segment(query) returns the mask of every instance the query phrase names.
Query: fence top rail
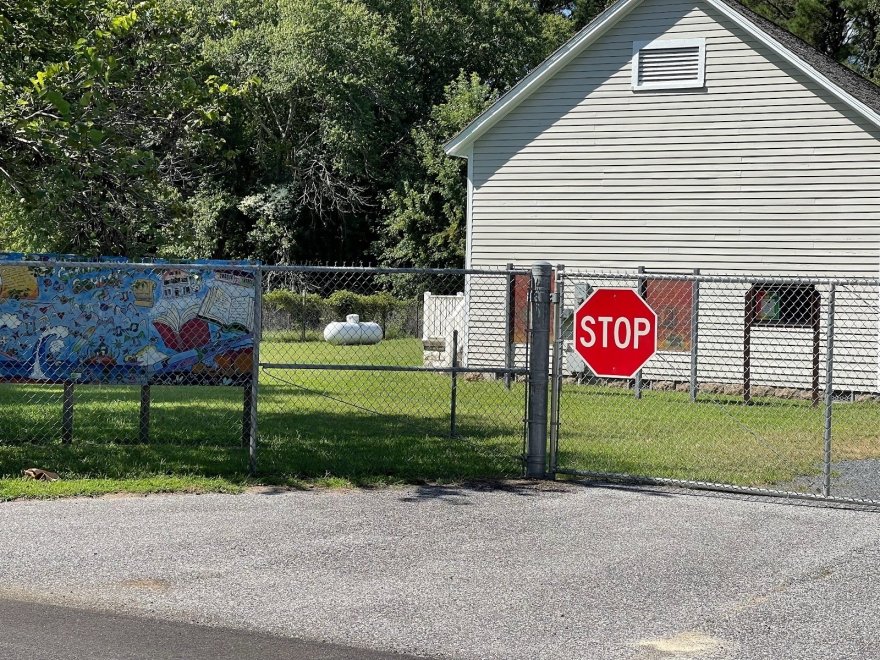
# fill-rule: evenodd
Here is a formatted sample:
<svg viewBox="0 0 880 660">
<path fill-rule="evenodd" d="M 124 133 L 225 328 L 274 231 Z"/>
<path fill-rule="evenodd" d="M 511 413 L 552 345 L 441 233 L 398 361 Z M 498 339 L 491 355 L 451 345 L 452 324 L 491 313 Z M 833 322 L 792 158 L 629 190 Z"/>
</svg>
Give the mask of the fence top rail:
<svg viewBox="0 0 880 660">
<path fill-rule="evenodd" d="M 239 263 L 159 262 L 87 261 L 72 261 L 60 259 L 45 260 L 0 260 L 0 265 L 19 266 L 34 268 L 62 268 L 128 270 L 238 270 L 252 272 L 339 273 L 379 275 L 414 274 L 459 276 L 474 275 L 496 276 L 503 275 L 527 275 L 531 272 L 527 269 L 509 269 L 501 267 L 496 269 L 391 268 L 362 266 L 320 266 L 298 265 L 270 265 Z"/>
<path fill-rule="evenodd" d="M 151 263 L 147 262 L 92 261 L 40 260 L 12 260 L 6 261 L 0 260 L 0 266 L 23 266 L 31 268 L 57 268 L 98 269 L 123 270 L 218 270 L 227 271 L 232 270 L 254 272 L 261 270 L 261 266 L 257 264 L 251 264 L 230 262 L 225 264 L 219 263 L 177 262 L 172 263 L 164 262 Z"/>
<path fill-rule="evenodd" d="M 36 268 L 61 268 L 127 270 L 236 270 L 252 272 L 325 273 L 382 275 L 420 274 L 425 275 L 470 276 L 530 275 L 531 271 L 527 268 L 481 268 L 477 269 L 439 268 L 392 268 L 369 266 L 269 265 L 240 262 L 138 262 L 106 261 L 76 261 L 60 259 L 0 261 L 0 265 L 21 266 Z M 880 278 L 866 277 L 795 276 L 750 274 L 715 274 L 629 270 L 622 271 L 577 269 L 557 266 L 558 277 L 565 279 L 596 279 L 610 281 L 630 282 L 643 278 L 658 280 L 753 284 L 802 284 L 880 287 Z"/>
<path fill-rule="evenodd" d="M 261 267 L 261 271 L 268 272 L 324 273 L 343 273 L 384 275 L 407 274 L 442 275 L 478 275 L 495 276 L 512 274 L 513 275 L 526 275 L 531 273 L 530 269 L 508 269 L 503 267 L 475 269 L 433 268 L 392 268 L 369 266 L 327 266 L 305 265 L 266 265 Z"/>
<path fill-rule="evenodd" d="M 751 284 L 798 284 L 868 286 L 880 287 L 880 278 L 863 277 L 789 276 L 756 274 L 752 275 L 726 274 L 679 273 L 646 271 L 641 272 L 635 271 L 622 272 L 618 271 L 583 270 L 564 268 L 558 271 L 561 278 L 573 280 L 594 279 L 627 282 L 637 281 L 641 278 L 659 280 Z"/>
</svg>

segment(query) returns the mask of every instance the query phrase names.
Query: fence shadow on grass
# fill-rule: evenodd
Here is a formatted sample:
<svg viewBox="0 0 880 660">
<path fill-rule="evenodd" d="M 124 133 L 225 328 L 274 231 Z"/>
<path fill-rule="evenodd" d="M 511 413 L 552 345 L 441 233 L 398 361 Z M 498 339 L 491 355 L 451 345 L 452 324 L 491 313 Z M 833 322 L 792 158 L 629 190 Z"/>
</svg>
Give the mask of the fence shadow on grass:
<svg viewBox="0 0 880 660">
<path fill-rule="evenodd" d="M 245 480 L 247 473 L 247 451 L 239 448 L 208 446 L 184 446 L 168 444 L 121 444 L 109 442 L 84 442 L 68 444 L 57 442 L 37 444 L 0 445 L 0 477 L 19 477 L 22 470 L 31 467 L 39 467 L 58 472 L 62 478 L 106 478 L 115 479 L 167 475 L 190 475 L 222 477 L 232 480 Z"/>
<path fill-rule="evenodd" d="M 258 474 L 262 481 L 274 483 L 331 476 L 365 484 L 381 481 L 404 481 L 408 482 L 515 477 L 521 472 L 521 437 L 516 424 L 487 426 L 484 419 L 462 415 L 458 437 L 449 437 L 449 419 L 443 415 L 376 415 L 365 413 L 315 411 L 301 412 L 261 412 L 261 432 L 258 447 Z M 40 467 L 59 472 L 64 478 L 87 477 L 123 478 L 165 474 L 221 477 L 236 481 L 247 480 L 248 452 L 241 444 L 240 425 L 230 431 L 228 417 L 214 409 L 202 410 L 175 407 L 157 412 L 151 442 L 144 444 L 129 436 L 120 441 L 111 430 L 99 434 L 103 419 L 89 419 L 87 407 L 78 416 L 79 431 L 69 445 L 56 440 L 0 442 L 0 476 L 18 476 L 24 468 Z M 14 428 L 14 420 L 4 414 L 4 428 Z M 200 419 L 193 434 L 194 418 Z"/>
<path fill-rule="evenodd" d="M 518 427 L 488 426 L 482 420 L 462 416 L 458 437 L 449 437 L 449 418 L 443 415 L 374 415 L 367 413 L 311 411 L 306 413 L 261 413 L 260 471 L 266 474 L 317 477 L 327 474 L 357 480 L 385 477 L 407 481 L 516 476 L 520 473 L 522 445 Z M 283 424 L 287 432 L 277 432 Z"/>
</svg>

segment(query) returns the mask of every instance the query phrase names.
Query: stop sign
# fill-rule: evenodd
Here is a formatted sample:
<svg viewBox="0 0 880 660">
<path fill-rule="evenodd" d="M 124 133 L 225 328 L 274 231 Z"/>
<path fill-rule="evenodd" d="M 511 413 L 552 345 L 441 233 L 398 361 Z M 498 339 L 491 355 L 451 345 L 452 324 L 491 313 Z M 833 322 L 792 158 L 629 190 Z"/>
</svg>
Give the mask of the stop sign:
<svg viewBox="0 0 880 660">
<path fill-rule="evenodd" d="M 574 346 L 577 352 L 597 376 L 625 378 L 631 378 L 657 351 L 657 315 L 645 301 L 631 289 L 601 288 L 595 290 L 575 312 Z"/>
</svg>

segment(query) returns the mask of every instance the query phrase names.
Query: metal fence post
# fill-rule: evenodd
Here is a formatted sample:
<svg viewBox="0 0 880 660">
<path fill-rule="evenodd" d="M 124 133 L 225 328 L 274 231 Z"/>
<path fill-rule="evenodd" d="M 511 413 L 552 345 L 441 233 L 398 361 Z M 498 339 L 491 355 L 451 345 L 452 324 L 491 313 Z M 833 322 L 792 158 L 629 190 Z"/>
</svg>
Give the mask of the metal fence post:
<svg viewBox="0 0 880 660">
<path fill-rule="evenodd" d="M 560 427 L 560 401 L 563 376 L 562 359 L 564 348 L 564 338 L 562 334 L 562 313 L 565 305 L 564 284 L 564 265 L 560 264 L 556 266 L 555 291 L 552 297 L 555 303 L 553 317 L 553 331 L 552 380 L 550 394 L 550 462 L 549 472 L 551 477 L 555 475 L 558 464 L 558 447 Z"/>
<path fill-rule="evenodd" d="M 454 439 L 457 435 L 457 384 L 458 360 L 458 330 L 453 330 L 452 345 L 451 372 L 450 414 L 450 437 Z"/>
<path fill-rule="evenodd" d="M 507 263 L 506 268 L 505 311 L 504 350 L 505 356 L 504 365 L 506 369 L 510 369 L 512 365 L 512 348 L 513 318 L 515 314 L 515 278 L 512 272 L 514 267 L 514 263 Z M 509 390 L 511 388 L 512 380 L 510 373 L 505 373 L 504 378 L 505 387 Z"/>
<path fill-rule="evenodd" d="M 696 402 L 698 393 L 698 358 L 699 336 L 699 312 L 700 290 L 700 282 L 697 278 L 700 274 L 700 269 L 694 269 L 693 273 L 695 277 L 692 283 L 691 333 L 690 377 L 690 398 L 691 402 Z"/>
<path fill-rule="evenodd" d="M 255 282 L 254 319 L 252 362 L 250 385 L 250 405 L 251 413 L 249 421 L 250 426 L 249 441 L 249 458 L 248 465 L 250 474 L 255 476 L 257 469 L 258 405 L 259 382 L 260 348 L 262 336 L 262 321 L 263 271 L 262 266 L 258 265 L 255 270 Z"/>
<path fill-rule="evenodd" d="M 68 444 L 72 442 L 73 438 L 74 414 L 74 405 L 75 395 L 73 382 L 65 381 L 63 385 L 62 418 L 62 433 L 61 435 L 62 443 Z"/>
<path fill-rule="evenodd" d="M 823 496 L 827 497 L 831 496 L 831 466 L 832 442 L 833 379 L 835 302 L 836 290 L 836 285 L 832 283 L 829 294 L 826 336 L 826 364 L 824 410 L 824 436 L 823 459 Z"/>
<path fill-rule="evenodd" d="M 641 266 L 638 269 L 639 276 L 637 286 L 637 293 L 643 300 L 646 298 L 647 288 L 647 282 L 644 276 L 645 271 L 645 267 Z M 641 399 L 642 395 L 642 370 L 640 369 L 635 376 L 633 387 L 634 393 L 636 399 Z"/>
<path fill-rule="evenodd" d="M 145 444 L 149 442 L 150 428 L 151 385 L 148 383 L 141 386 L 140 393 L 140 406 L 139 429 L 139 442 Z"/>
<path fill-rule="evenodd" d="M 533 478 L 544 478 L 546 474 L 547 445 L 548 389 L 550 361 L 550 347 L 549 343 L 552 265 L 547 262 L 538 262 L 532 266 L 533 284 L 531 306 L 531 344 L 529 360 L 528 435 L 528 441 L 526 463 L 526 476 Z"/>
<path fill-rule="evenodd" d="M 306 288 L 304 280 L 302 284 L 301 307 L 301 343 L 306 341 L 307 328 L 306 327 Z M 385 327 L 383 324 L 383 328 Z"/>
</svg>

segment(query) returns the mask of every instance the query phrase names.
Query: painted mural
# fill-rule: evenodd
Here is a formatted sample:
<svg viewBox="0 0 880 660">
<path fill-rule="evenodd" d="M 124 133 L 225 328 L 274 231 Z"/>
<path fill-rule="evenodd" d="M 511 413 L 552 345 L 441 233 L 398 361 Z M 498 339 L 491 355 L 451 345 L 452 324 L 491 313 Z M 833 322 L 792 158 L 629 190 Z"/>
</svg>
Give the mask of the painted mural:
<svg viewBox="0 0 880 660">
<path fill-rule="evenodd" d="M 26 257 L 31 261 L 47 261 L 46 266 L 23 266 L 24 255 L 0 253 L 0 381 L 15 382 L 242 385 L 250 376 L 252 363 L 255 285 L 254 274 L 238 262 L 204 262 L 161 266 L 147 270 L 128 268 L 118 260 L 95 263 L 93 267 L 70 267 L 61 262 L 48 263 L 49 257 Z"/>
</svg>

